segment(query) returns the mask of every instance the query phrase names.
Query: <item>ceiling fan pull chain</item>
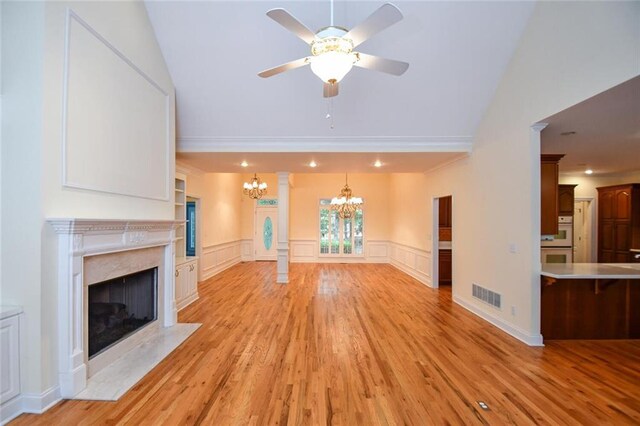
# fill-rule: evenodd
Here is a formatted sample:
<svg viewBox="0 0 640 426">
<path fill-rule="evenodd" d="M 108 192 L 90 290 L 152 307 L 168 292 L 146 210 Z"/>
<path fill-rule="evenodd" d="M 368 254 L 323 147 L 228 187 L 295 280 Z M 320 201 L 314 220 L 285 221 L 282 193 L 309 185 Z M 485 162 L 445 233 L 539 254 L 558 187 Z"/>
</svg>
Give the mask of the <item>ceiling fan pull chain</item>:
<svg viewBox="0 0 640 426">
<path fill-rule="evenodd" d="M 329 98 L 329 108 L 330 114 L 329 112 L 330 118 L 330 128 L 333 129 L 334 129 L 334 123 L 333 104 L 333 98 Z"/>
</svg>

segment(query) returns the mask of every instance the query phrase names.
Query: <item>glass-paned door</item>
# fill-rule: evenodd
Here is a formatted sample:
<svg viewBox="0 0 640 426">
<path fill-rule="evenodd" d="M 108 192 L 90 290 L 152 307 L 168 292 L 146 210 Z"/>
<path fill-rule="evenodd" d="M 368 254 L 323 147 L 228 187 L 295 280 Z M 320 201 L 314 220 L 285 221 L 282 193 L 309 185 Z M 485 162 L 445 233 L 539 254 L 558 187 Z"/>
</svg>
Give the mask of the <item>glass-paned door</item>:
<svg viewBox="0 0 640 426">
<path fill-rule="evenodd" d="M 187 201 L 186 206 L 186 256 L 196 256 L 196 203 L 193 201 Z"/>
<path fill-rule="evenodd" d="M 320 247 L 319 251 L 320 255 L 355 255 L 362 256 L 364 253 L 364 245 L 363 241 L 364 235 L 364 219 L 362 210 L 357 210 L 353 218 L 345 219 L 341 219 L 336 211 L 331 210 L 329 205 L 330 200 L 320 200 L 319 211 L 319 233 Z"/>
<path fill-rule="evenodd" d="M 364 255 L 363 244 L 363 210 L 357 210 L 353 219 L 354 226 L 353 237 L 354 250 L 354 254 L 359 255 Z"/>
</svg>

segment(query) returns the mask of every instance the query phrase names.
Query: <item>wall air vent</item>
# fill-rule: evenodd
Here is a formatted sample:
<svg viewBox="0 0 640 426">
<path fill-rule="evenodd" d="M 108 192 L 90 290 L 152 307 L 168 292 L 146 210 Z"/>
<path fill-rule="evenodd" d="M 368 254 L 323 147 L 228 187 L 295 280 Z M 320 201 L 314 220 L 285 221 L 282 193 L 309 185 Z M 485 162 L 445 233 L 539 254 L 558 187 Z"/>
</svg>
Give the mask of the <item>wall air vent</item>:
<svg viewBox="0 0 640 426">
<path fill-rule="evenodd" d="M 501 295 L 492 291 L 482 287 L 476 284 L 473 284 L 472 289 L 472 295 L 476 298 L 497 308 L 501 308 Z"/>
</svg>

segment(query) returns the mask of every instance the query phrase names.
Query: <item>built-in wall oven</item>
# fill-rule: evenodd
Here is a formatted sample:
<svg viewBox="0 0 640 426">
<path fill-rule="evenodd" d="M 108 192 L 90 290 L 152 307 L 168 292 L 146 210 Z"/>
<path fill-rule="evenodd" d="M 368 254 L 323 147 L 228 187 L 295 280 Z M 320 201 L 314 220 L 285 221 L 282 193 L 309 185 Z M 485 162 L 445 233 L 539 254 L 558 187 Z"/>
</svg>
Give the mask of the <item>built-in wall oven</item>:
<svg viewBox="0 0 640 426">
<path fill-rule="evenodd" d="M 541 240 L 541 263 L 572 263 L 573 249 L 573 225 L 571 216 L 560 216 L 559 219 L 558 234 L 551 236 L 543 236 Z"/>
<path fill-rule="evenodd" d="M 544 246 L 541 250 L 541 263 L 572 263 L 573 248 L 558 248 L 550 247 L 544 248 Z"/>
</svg>

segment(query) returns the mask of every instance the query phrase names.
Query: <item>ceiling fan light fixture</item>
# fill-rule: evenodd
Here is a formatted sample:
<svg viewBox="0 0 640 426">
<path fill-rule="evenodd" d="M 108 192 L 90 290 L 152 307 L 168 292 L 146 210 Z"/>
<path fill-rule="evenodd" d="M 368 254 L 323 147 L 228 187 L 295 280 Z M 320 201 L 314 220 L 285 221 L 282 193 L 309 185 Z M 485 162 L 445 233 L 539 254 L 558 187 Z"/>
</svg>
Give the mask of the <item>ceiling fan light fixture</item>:
<svg viewBox="0 0 640 426">
<path fill-rule="evenodd" d="M 329 51 L 318 56 L 314 56 L 311 60 L 310 66 L 313 73 L 321 79 L 324 83 L 334 84 L 341 81 L 344 77 L 351 69 L 356 59 L 355 55 L 349 53 L 345 53 L 337 51 Z"/>
</svg>

